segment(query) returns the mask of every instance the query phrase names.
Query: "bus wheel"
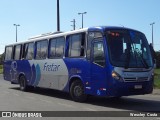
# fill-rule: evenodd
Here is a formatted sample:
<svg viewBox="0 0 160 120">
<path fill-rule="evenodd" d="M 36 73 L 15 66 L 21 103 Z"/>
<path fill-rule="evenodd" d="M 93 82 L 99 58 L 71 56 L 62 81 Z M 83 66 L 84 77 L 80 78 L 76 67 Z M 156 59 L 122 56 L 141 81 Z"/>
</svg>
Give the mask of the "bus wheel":
<svg viewBox="0 0 160 120">
<path fill-rule="evenodd" d="M 73 81 L 70 88 L 70 94 L 73 100 L 77 102 L 84 102 L 87 98 L 87 96 L 84 92 L 84 88 L 82 83 L 80 82 L 82 81 L 77 80 L 75 81 Z"/>
<path fill-rule="evenodd" d="M 27 90 L 26 79 L 24 76 L 21 76 L 19 80 L 20 90 L 22 91 L 26 91 Z"/>
</svg>

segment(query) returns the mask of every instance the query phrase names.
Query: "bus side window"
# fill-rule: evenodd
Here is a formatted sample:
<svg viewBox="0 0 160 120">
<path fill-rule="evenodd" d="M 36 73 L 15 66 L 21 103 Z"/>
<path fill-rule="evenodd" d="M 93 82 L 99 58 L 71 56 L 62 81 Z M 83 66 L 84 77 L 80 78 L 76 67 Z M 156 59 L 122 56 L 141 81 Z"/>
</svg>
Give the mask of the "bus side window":
<svg viewBox="0 0 160 120">
<path fill-rule="evenodd" d="M 64 53 L 64 46 L 65 42 L 63 37 L 59 38 L 58 37 L 56 44 L 56 57 L 60 57 L 59 58 L 63 57 Z"/>
<path fill-rule="evenodd" d="M 86 44 L 86 38 L 84 37 L 86 37 L 85 33 L 82 33 L 81 46 L 81 52 L 80 56 L 85 56 Z"/>
<path fill-rule="evenodd" d="M 36 42 L 36 59 L 46 59 L 47 58 L 47 54 L 48 50 L 47 52 L 48 48 L 48 41 L 46 40 L 42 40 L 44 41 L 40 41 Z"/>
<path fill-rule="evenodd" d="M 13 59 L 16 60 L 20 60 L 21 59 L 21 55 L 22 51 L 21 53 L 22 49 L 21 51 L 22 45 L 15 45 L 14 48 L 14 52 Z"/>
<path fill-rule="evenodd" d="M 12 55 L 13 47 L 11 46 L 7 46 L 5 49 L 5 60 L 11 60 L 12 59 Z"/>
<path fill-rule="evenodd" d="M 22 58 L 25 59 L 26 59 L 26 55 L 28 50 L 27 51 L 28 47 L 28 43 L 26 43 L 25 45 L 24 43 L 23 49 L 23 53 Z"/>
<path fill-rule="evenodd" d="M 87 38 L 87 60 L 90 60 L 91 59 L 90 55 L 91 57 L 91 48 L 92 44 L 91 46 L 93 40 L 98 39 L 103 37 L 101 32 L 97 32 L 93 31 L 94 32 L 89 32 Z"/>
<path fill-rule="evenodd" d="M 91 48 L 91 43 L 94 38 L 92 35 L 92 33 L 88 33 L 87 44 L 87 59 L 90 60 Z"/>
<path fill-rule="evenodd" d="M 93 48 L 93 62 L 101 66 L 104 66 L 105 64 L 104 50 L 103 46 L 103 42 L 101 41 L 96 41 L 95 43 L 94 41 Z"/>
<path fill-rule="evenodd" d="M 62 37 L 58 38 L 54 38 L 50 40 L 49 51 L 49 58 L 52 58 L 50 59 L 55 58 L 62 58 L 64 54 L 64 49 L 65 39 Z"/>
<path fill-rule="evenodd" d="M 23 46 L 25 46 L 24 51 L 24 57 L 23 55 L 24 59 L 30 60 L 34 58 L 34 43 L 28 43 Z"/>
<path fill-rule="evenodd" d="M 84 56 L 85 51 L 84 53 L 85 49 L 85 34 L 83 33 L 79 34 L 77 34 L 71 35 L 69 37 L 69 57 L 79 57 Z"/>
<path fill-rule="evenodd" d="M 50 40 L 49 51 L 49 58 L 51 58 L 51 59 L 55 57 L 56 55 L 56 39 L 54 38 Z"/>
</svg>

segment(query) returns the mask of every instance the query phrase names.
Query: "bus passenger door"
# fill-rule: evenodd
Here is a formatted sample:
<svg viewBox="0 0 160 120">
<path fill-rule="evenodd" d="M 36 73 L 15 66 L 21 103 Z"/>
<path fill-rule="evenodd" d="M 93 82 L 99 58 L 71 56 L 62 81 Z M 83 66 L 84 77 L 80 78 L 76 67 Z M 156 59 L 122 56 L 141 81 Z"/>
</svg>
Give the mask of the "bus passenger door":
<svg viewBox="0 0 160 120">
<path fill-rule="evenodd" d="M 97 38 L 92 41 L 91 50 L 92 48 L 91 57 L 91 77 L 92 91 L 94 95 L 103 95 L 101 96 L 105 95 L 106 91 L 106 77 L 105 62 L 104 46 L 103 43 L 102 38 Z"/>
</svg>

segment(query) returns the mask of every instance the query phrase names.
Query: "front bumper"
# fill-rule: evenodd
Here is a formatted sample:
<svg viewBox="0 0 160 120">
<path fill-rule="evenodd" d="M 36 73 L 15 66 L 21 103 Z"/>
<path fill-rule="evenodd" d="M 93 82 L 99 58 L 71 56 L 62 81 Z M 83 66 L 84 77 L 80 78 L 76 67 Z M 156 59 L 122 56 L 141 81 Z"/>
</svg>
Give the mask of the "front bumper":
<svg viewBox="0 0 160 120">
<path fill-rule="evenodd" d="M 107 92 L 107 96 L 124 96 L 135 95 L 139 95 L 148 94 L 152 93 L 153 89 L 153 80 L 149 80 L 151 81 L 139 82 L 117 82 L 111 86 L 110 86 L 108 91 L 105 92 Z M 135 87 L 137 86 L 142 86 L 139 88 Z"/>
</svg>

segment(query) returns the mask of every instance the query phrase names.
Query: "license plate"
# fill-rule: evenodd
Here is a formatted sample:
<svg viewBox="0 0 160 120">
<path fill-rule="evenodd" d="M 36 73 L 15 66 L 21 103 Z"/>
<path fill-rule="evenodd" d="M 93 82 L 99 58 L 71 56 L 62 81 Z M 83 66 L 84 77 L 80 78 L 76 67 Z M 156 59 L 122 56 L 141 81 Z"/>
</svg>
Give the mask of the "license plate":
<svg viewBox="0 0 160 120">
<path fill-rule="evenodd" d="M 135 85 L 134 88 L 137 89 L 142 89 L 142 85 Z"/>
</svg>

